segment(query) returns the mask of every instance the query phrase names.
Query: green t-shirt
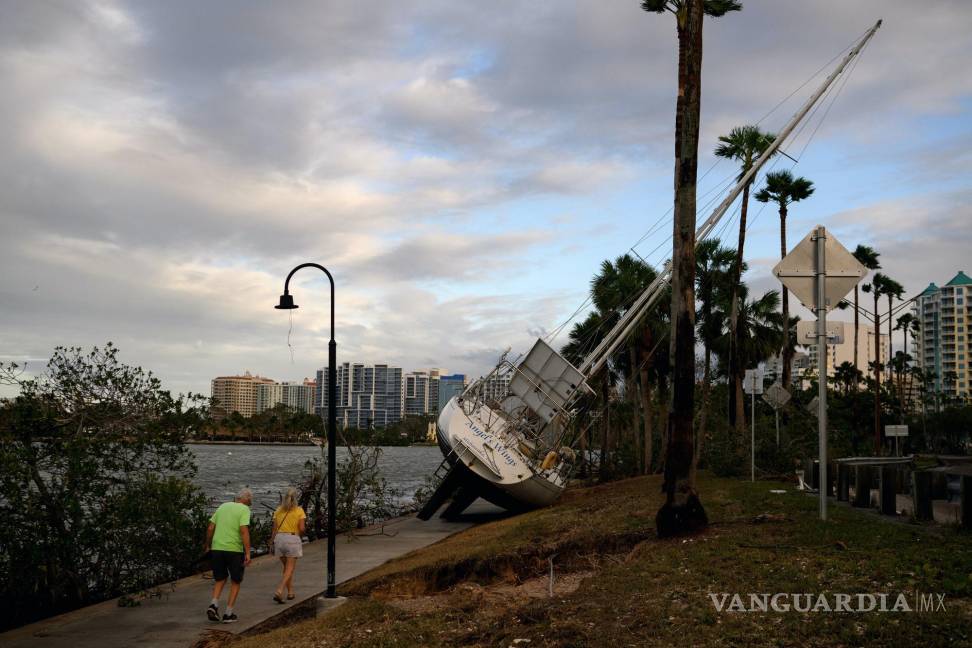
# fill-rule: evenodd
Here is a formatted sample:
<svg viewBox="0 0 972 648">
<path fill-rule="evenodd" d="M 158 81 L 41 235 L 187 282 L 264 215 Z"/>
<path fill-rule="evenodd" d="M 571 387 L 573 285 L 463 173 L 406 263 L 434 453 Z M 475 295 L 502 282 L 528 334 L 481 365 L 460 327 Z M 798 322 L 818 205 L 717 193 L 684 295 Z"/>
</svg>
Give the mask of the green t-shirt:
<svg viewBox="0 0 972 648">
<path fill-rule="evenodd" d="M 242 503 L 234 502 L 227 502 L 220 505 L 209 521 L 215 525 L 211 548 L 213 550 L 217 550 L 244 553 L 244 548 L 240 530 L 240 526 L 248 526 L 250 522 L 250 508 Z"/>
</svg>

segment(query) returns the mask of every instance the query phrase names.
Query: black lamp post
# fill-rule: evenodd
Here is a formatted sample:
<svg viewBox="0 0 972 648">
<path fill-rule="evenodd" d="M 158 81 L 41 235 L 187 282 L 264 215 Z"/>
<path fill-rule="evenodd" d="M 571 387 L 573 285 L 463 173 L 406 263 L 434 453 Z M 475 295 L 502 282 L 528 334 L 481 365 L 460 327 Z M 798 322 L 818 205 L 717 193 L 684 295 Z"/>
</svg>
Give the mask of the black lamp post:
<svg viewBox="0 0 972 648">
<path fill-rule="evenodd" d="M 335 568 L 336 502 L 336 459 L 336 344 L 334 336 L 335 308 L 335 293 L 333 277 L 327 269 L 317 263 L 304 263 L 295 267 L 288 275 L 285 281 L 284 293 L 280 297 L 279 302 L 275 309 L 290 310 L 298 308 L 289 292 L 289 280 L 299 270 L 306 267 L 317 268 L 326 274 L 330 282 L 331 294 L 330 329 L 328 377 L 328 417 L 327 434 L 328 456 L 327 497 L 328 514 L 327 529 L 326 598 L 335 598 Z"/>
</svg>

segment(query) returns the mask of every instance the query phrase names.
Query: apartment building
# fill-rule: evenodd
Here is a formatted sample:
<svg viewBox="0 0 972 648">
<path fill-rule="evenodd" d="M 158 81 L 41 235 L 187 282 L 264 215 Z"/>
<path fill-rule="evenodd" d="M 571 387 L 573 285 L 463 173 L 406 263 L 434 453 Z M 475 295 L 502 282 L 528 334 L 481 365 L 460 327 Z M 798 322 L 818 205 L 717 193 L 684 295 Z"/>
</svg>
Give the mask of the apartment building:
<svg viewBox="0 0 972 648">
<path fill-rule="evenodd" d="M 403 387 L 402 368 L 384 364 L 368 365 L 361 363 L 343 363 L 336 368 L 337 377 L 336 384 L 337 398 L 336 407 L 338 424 L 343 428 L 368 429 L 374 427 L 382 427 L 399 422 L 403 415 L 402 399 Z M 329 390 L 328 385 L 327 368 L 317 371 L 315 404 L 314 411 L 323 416 L 327 415 Z"/>
<path fill-rule="evenodd" d="M 436 413 L 436 417 L 451 399 L 462 394 L 466 387 L 466 376 L 462 374 L 442 375 L 439 380 Z"/>
<path fill-rule="evenodd" d="M 856 362 L 854 356 L 854 326 L 849 322 L 844 324 L 844 341 L 839 344 L 827 344 L 827 353 L 826 370 L 828 376 L 833 377 L 836 368 L 846 361 L 856 365 L 866 376 L 869 372 L 868 363 L 875 359 L 875 344 L 879 345 L 878 350 L 882 363 L 888 363 L 889 336 L 885 334 L 875 335 L 874 327 L 862 322 L 859 326 L 859 341 Z M 819 372 L 819 364 L 817 350 L 817 345 L 807 345 L 808 365 L 814 373 Z"/>
<path fill-rule="evenodd" d="M 919 366 L 933 377 L 928 386 L 929 391 L 952 397 L 968 397 L 972 391 L 972 279 L 961 270 L 941 288 L 932 283 L 917 297 L 913 306 L 913 314 L 919 322 L 918 349 L 913 353 Z"/>
<path fill-rule="evenodd" d="M 213 411 L 213 418 L 218 420 L 234 412 L 238 412 L 244 417 L 250 417 L 257 412 L 258 386 L 275 383 L 272 379 L 252 375 L 249 371 L 245 371 L 243 375 L 216 377 L 211 382 L 211 396 L 216 402 Z"/>
</svg>

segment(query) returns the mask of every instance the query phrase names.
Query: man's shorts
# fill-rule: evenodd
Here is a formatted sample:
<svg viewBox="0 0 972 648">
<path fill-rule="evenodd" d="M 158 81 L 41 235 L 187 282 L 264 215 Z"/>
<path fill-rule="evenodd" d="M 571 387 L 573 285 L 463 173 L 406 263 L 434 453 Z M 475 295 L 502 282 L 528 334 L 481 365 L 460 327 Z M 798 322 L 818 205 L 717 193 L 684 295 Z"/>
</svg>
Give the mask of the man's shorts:
<svg viewBox="0 0 972 648">
<path fill-rule="evenodd" d="M 211 565 L 213 573 L 213 577 L 215 581 L 223 581 L 229 576 L 233 582 L 238 584 L 242 582 L 244 573 L 244 554 L 241 552 L 234 552 L 218 550 L 211 550 Z"/>
</svg>

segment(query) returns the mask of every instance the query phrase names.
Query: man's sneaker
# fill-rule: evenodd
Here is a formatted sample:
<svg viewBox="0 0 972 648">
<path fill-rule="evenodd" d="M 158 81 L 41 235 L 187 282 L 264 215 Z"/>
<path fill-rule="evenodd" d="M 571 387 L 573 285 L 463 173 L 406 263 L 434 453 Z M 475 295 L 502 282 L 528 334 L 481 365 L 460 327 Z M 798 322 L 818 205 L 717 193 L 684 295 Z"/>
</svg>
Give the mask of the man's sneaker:
<svg viewBox="0 0 972 648">
<path fill-rule="evenodd" d="M 238 618 L 236 614 L 232 613 L 233 614 L 224 614 L 222 618 L 222 623 L 232 623 L 237 622 Z"/>
<path fill-rule="evenodd" d="M 218 609 L 217 605 L 211 604 L 206 611 L 208 619 L 215 622 L 219 622 L 220 620 Z"/>
</svg>

